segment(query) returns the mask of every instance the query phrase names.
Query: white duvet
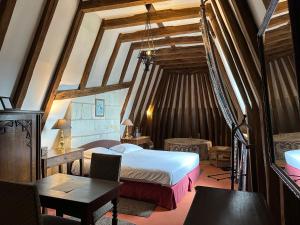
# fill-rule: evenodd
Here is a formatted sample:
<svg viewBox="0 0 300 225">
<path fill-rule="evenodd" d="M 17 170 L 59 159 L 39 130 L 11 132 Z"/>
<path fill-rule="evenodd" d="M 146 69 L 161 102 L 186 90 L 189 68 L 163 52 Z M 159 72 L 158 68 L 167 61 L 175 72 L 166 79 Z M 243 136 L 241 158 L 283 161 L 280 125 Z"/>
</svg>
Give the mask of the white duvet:
<svg viewBox="0 0 300 225">
<path fill-rule="evenodd" d="M 145 149 L 126 153 L 119 153 L 112 150 L 101 148 L 96 148 L 89 150 L 85 153 L 84 166 L 84 170 L 85 174 L 89 174 L 90 163 L 91 153 L 94 152 L 104 154 L 117 154 L 122 155 L 121 170 L 121 179 L 126 180 L 160 184 L 166 186 L 171 186 L 175 184 L 181 180 L 184 176 L 195 168 L 199 165 L 199 155 L 195 153 L 185 152 L 174 152 L 153 150 L 149 150 Z M 72 173 L 78 175 L 79 173 L 79 161 L 74 161 L 72 169 Z"/>
</svg>

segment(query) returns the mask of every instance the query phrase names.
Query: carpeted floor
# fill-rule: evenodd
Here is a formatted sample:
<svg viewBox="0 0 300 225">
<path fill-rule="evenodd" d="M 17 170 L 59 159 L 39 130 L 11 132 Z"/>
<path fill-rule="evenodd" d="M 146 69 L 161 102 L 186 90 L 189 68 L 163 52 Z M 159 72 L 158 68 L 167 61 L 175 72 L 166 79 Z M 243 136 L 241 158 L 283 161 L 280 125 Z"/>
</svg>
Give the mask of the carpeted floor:
<svg viewBox="0 0 300 225">
<path fill-rule="evenodd" d="M 117 215 L 120 220 L 131 222 L 123 224 L 121 222 L 120 225 L 130 225 L 130 223 L 138 225 L 181 225 L 183 224 L 187 214 L 192 202 L 195 193 L 194 189 L 193 191 L 186 194 L 175 210 L 167 210 L 160 207 L 156 207 L 154 211 L 148 218 L 129 215 L 121 214 Z M 217 181 L 206 176 L 209 175 L 225 172 L 222 170 L 212 166 L 205 162 L 201 164 L 201 174 L 197 181 L 196 180 L 195 186 L 206 186 L 226 189 L 230 189 L 230 180 L 228 179 Z M 56 213 L 52 209 L 47 213 L 52 214 Z M 111 213 L 107 213 L 106 216 L 111 218 Z M 102 225 L 101 223 L 98 225 Z"/>
<path fill-rule="evenodd" d="M 129 215 L 119 214 L 118 218 L 128 221 L 137 225 L 181 225 L 183 224 L 193 199 L 195 192 L 193 191 L 187 194 L 178 205 L 177 209 L 169 211 L 165 209 L 160 207 L 156 207 L 156 208 L 150 217 L 146 218 L 134 216 Z M 195 185 L 196 186 L 200 186 L 198 185 L 205 186 L 214 187 L 228 189 L 230 188 L 230 183 L 229 179 L 218 181 L 206 177 L 208 175 L 225 172 L 217 168 L 209 165 L 206 163 L 201 165 L 201 170 L 202 172 Z M 106 216 L 110 216 L 109 214 Z"/>
</svg>

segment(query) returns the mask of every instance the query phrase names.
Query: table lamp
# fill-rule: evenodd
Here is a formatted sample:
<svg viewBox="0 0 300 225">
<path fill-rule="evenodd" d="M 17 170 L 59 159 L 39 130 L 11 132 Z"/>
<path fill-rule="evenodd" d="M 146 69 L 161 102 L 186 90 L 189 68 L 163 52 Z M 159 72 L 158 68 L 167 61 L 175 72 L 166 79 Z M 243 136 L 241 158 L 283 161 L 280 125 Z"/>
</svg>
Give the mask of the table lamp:
<svg viewBox="0 0 300 225">
<path fill-rule="evenodd" d="M 132 137 L 129 133 L 129 126 L 133 126 L 133 124 L 131 120 L 129 119 L 127 119 L 123 121 L 122 124 L 123 125 L 127 126 L 126 127 L 126 131 L 125 138 L 129 138 Z"/>
<path fill-rule="evenodd" d="M 52 129 L 59 129 L 60 131 L 60 139 L 58 149 L 60 152 L 64 153 L 65 149 L 64 144 L 64 129 L 68 129 L 71 128 L 71 127 L 65 119 L 58 119 L 54 125 L 53 125 Z"/>
</svg>

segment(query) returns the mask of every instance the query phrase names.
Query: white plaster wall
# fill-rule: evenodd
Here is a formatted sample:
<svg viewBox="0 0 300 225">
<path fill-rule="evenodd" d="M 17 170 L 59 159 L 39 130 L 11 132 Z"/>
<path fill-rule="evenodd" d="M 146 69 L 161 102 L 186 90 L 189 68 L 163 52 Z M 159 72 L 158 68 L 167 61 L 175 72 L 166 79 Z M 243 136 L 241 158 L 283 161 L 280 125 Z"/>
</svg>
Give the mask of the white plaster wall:
<svg viewBox="0 0 300 225">
<path fill-rule="evenodd" d="M 122 43 L 121 45 L 117 56 L 112 70 L 111 73 L 110 77 L 108 81 L 108 85 L 115 84 L 117 84 L 119 81 L 122 70 L 126 59 L 127 55 L 128 54 L 131 43 Z"/>
<path fill-rule="evenodd" d="M 249 6 L 256 23 L 257 26 L 259 27 L 262 23 L 264 17 L 266 13 L 266 9 L 262 0 L 247 0 Z"/>
<path fill-rule="evenodd" d="M 39 110 L 41 106 L 47 90 L 50 81 L 54 72 L 61 53 L 63 48 L 74 16 L 78 5 L 78 0 L 65 0 L 63 1 L 59 1 L 47 34 L 41 52 L 37 61 L 35 69 L 34 68 L 32 79 L 29 85 L 28 91 L 25 97 L 22 109 L 27 110 Z"/>
<path fill-rule="evenodd" d="M 71 147 L 78 147 L 84 144 L 101 139 L 105 139 L 120 140 L 120 116 L 121 110 L 125 97 L 127 93 L 128 89 L 119 90 L 90 96 L 77 98 L 72 100 L 71 105 Z M 95 99 L 104 99 L 105 103 L 105 113 L 104 117 L 95 117 Z"/>
<path fill-rule="evenodd" d="M 0 96 L 11 96 L 16 81 L 22 68 L 31 45 L 34 35 L 36 29 L 43 9 L 44 2 L 46 2 L 42 0 L 28 1 L 21 0 L 16 2 L 15 8 L 3 43 L 2 48 L 0 52 L 0 80 L 1 78 L 0 87 Z"/>
<path fill-rule="evenodd" d="M 81 26 L 72 51 L 68 62 L 62 78 L 59 90 L 71 89 L 75 89 L 79 86 L 86 63 L 92 48 L 98 32 L 101 22 L 101 21 L 97 15 L 89 13 L 84 16 Z"/>
</svg>

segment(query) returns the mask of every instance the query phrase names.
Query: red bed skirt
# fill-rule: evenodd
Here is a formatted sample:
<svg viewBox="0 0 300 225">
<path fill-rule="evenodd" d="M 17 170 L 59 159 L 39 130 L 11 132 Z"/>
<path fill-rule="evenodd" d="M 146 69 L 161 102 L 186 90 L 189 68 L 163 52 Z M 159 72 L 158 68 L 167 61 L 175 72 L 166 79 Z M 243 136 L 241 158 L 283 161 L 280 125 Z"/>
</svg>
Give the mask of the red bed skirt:
<svg viewBox="0 0 300 225">
<path fill-rule="evenodd" d="M 286 164 L 285 169 L 288 175 L 294 180 L 296 180 L 296 182 L 299 186 L 300 184 L 300 170 L 288 164 Z"/>
<path fill-rule="evenodd" d="M 171 187 L 166 187 L 159 184 L 144 183 L 140 182 L 126 181 L 121 181 L 125 183 L 121 187 L 120 195 L 124 197 L 150 202 L 154 203 L 159 206 L 169 209 L 173 209 L 177 208 L 177 204 L 187 192 L 192 190 L 193 184 L 200 174 L 200 165 L 199 165 L 190 172 L 181 180 L 176 184 Z"/>
</svg>

